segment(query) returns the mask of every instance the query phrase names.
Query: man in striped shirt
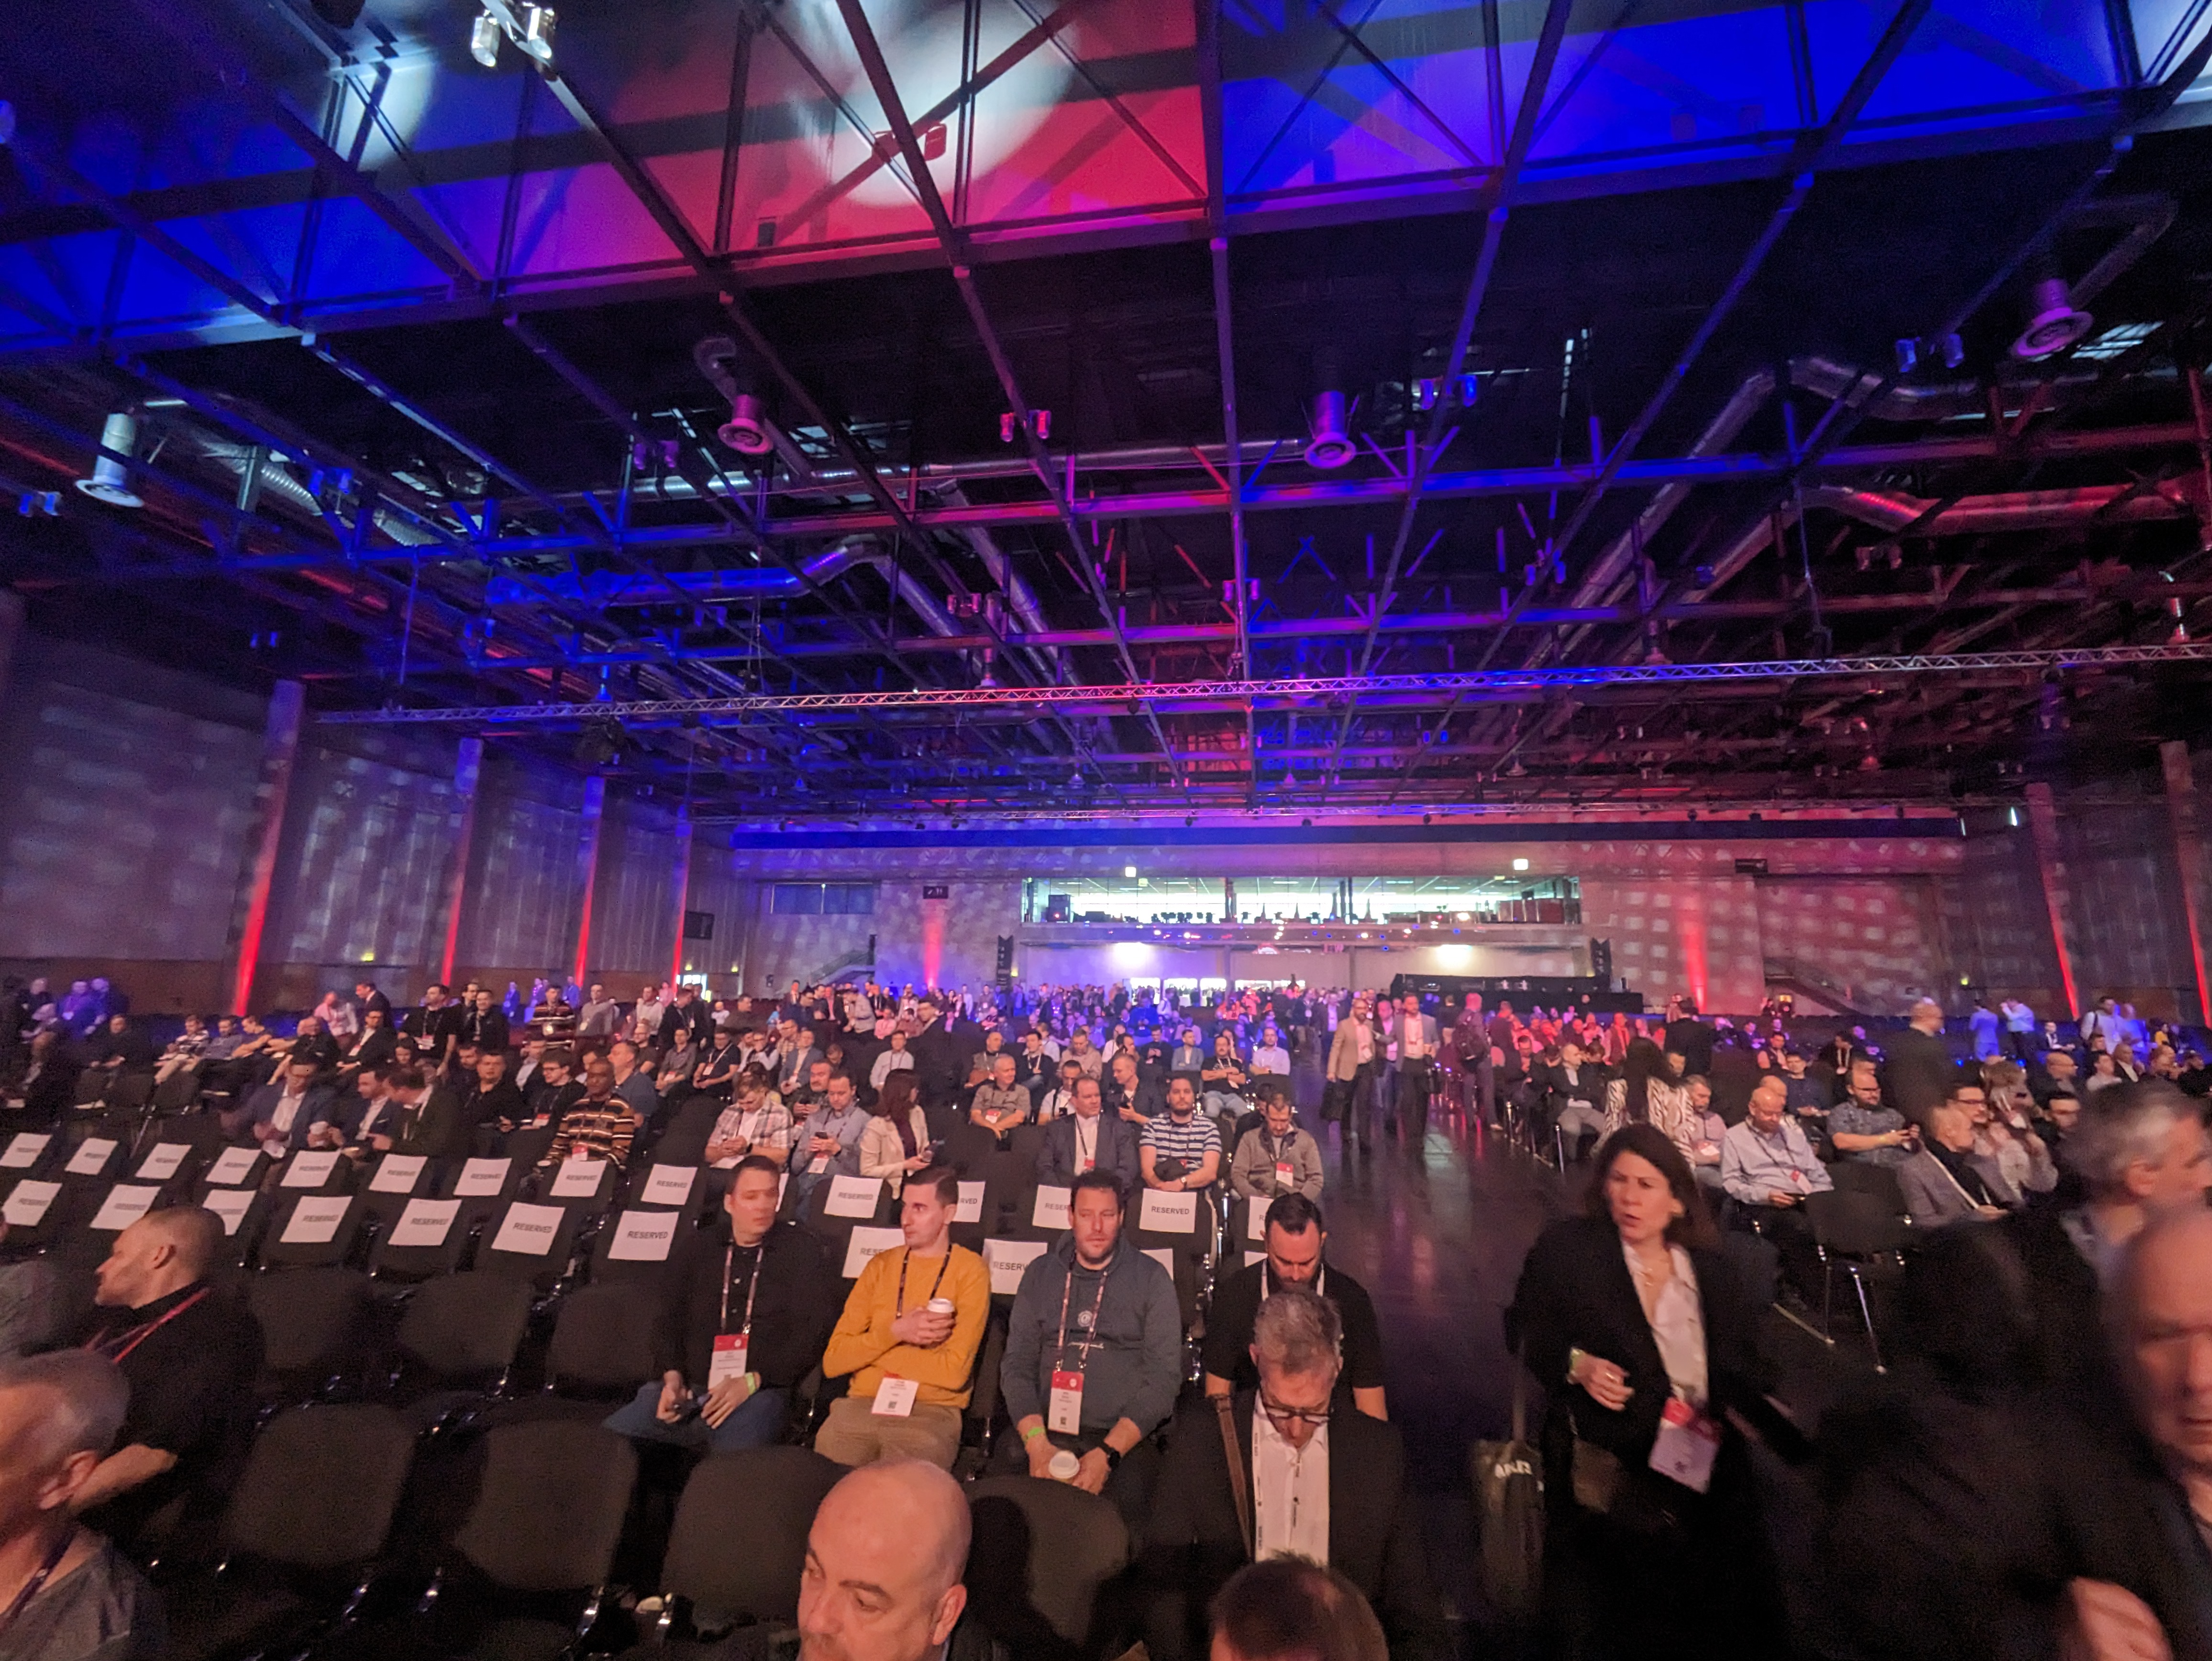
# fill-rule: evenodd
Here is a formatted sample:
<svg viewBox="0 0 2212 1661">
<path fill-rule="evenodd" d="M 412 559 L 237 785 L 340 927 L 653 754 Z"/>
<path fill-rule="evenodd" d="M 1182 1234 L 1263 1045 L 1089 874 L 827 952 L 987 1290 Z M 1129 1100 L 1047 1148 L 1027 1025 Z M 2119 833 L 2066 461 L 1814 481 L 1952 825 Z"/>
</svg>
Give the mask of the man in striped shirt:
<svg viewBox="0 0 2212 1661">
<path fill-rule="evenodd" d="M 539 1165 L 543 1168 L 553 1167 L 571 1158 L 600 1160 L 623 1169 L 641 1121 L 626 1103 L 615 1094 L 615 1069 L 603 1055 L 587 1058 L 583 1073 L 586 1093 L 562 1116 L 553 1141 Z"/>
<path fill-rule="evenodd" d="M 1170 1080 L 1167 1092 L 1168 1113 L 1146 1122 L 1139 1148 L 1143 1179 L 1147 1188 L 1169 1191 L 1199 1190 L 1211 1186 L 1219 1176 L 1222 1155 L 1219 1131 L 1212 1120 L 1196 1113 L 1195 1089 L 1189 1077 L 1178 1075 Z"/>
</svg>

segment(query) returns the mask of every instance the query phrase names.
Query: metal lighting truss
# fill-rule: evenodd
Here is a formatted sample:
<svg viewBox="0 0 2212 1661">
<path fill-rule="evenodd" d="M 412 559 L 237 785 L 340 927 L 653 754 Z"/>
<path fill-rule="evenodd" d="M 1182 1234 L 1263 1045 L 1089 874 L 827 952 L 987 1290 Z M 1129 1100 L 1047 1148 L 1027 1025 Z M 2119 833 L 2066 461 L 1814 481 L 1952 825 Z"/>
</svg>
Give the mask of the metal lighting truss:
<svg viewBox="0 0 2212 1661">
<path fill-rule="evenodd" d="M 1707 683 L 2049 672 L 2212 661 L 2212 641 L 2151 645 L 2024 650 L 1978 654 L 1844 657 L 1713 663 L 1667 663 L 1409 674 L 1374 674 L 1262 679 L 1219 678 L 1133 686 L 1121 684 L 937 688 L 695 699 L 617 701 L 333 712 L 317 717 L 325 725 L 505 727 L 601 721 L 668 721 L 882 709 L 1102 704 L 1248 699 L 1327 703 L 1372 695 L 1541 694 L 1597 688 Z"/>
</svg>

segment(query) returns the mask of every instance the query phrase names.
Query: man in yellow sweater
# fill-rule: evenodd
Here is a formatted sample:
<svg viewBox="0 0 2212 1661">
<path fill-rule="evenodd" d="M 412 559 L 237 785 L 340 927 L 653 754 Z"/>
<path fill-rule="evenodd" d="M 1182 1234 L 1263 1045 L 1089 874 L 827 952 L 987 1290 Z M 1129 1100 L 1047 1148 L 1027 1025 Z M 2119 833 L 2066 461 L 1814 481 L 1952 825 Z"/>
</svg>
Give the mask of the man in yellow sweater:
<svg viewBox="0 0 2212 1661">
<path fill-rule="evenodd" d="M 859 1466 L 884 1457 L 915 1457 L 949 1469 L 958 1451 L 963 1412 L 969 1401 L 971 1376 L 987 1323 L 990 1296 L 988 1274 L 980 1256 L 949 1240 L 960 1194 L 957 1171 L 939 1165 L 907 1178 L 902 1196 L 902 1246 L 872 1257 L 854 1286 L 821 1362 L 825 1377 L 852 1375 L 848 1395 L 834 1402 L 814 1445 L 818 1453 L 843 1464 Z"/>
</svg>

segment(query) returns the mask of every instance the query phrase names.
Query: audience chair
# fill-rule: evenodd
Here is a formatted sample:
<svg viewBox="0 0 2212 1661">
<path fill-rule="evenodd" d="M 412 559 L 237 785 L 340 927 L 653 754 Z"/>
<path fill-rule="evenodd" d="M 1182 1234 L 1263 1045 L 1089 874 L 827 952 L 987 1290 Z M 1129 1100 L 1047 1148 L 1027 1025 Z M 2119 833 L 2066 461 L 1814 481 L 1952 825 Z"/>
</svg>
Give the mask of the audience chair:
<svg viewBox="0 0 2212 1661">
<path fill-rule="evenodd" d="M 368 1256 L 368 1273 L 380 1281 L 419 1281 L 458 1272 L 482 1214 L 471 1214 L 467 1200 L 411 1198 L 386 1220 Z"/>
<path fill-rule="evenodd" d="M 588 1278 L 592 1286 L 622 1285 L 641 1298 L 656 1296 L 677 1244 L 687 1230 L 699 1226 L 697 1220 L 643 1208 L 630 1208 L 612 1214 L 593 1238 Z"/>
<path fill-rule="evenodd" d="M 585 1287 L 569 1294 L 561 1303 L 546 1359 L 546 1389 L 549 1393 L 627 1400 L 644 1380 L 653 1378 L 653 1338 L 659 1311 L 656 1300 L 639 1295 L 634 1287 L 617 1284 Z"/>
<path fill-rule="evenodd" d="M 653 1159 L 665 1164 L 696 1165 L 703 1163 L 704 1151 L 717 1118 L 726 1104 L 712 1096 L 695 1095 L 676 1111 L 665 1132 L 659 1137 L 651 1150 Z"/>
<path fill-rule="evenodd" d="M 649 1655 L 686 1627 L 693 1634 L 751 1623 L 787 1624 L 795 1619 L 807 1536 L 818 1506 L 846 1469 L 806 1448 L 780 1446 L 710 1455 L 692 1471 L 678 1503 L 659 1585 L 663 1596 L 662 1612 L 648 1641 L 630 1652 L 634 1658 Z"/>
<path fill-rule="evenodd" d="M 1839 1267 L 1850 1276 L 1876 1372 L 1887 1372 L 1866 1289 L 1869 1279 L 1893 1282 L 1902 1275 L 1900 1253 L 1912 1238 L 1911 1220 L 1875 1192 L 1841 1189 L 1808 1196 L 1804 1205 L 1823 1270 L 1822 1336 L 1832 1345 L 1832 1307 L 1833 1275 Z"/>
<path fill-rule="evenodd" d="M 173 1661 L 213 1661 L 219 1657 L 290 1652 L 307 1640 L 349 1625 L 367 1597 L 386 1547 L 414 1452 L 414 1436 L 395 1412 L 381 1405 L 294 1407 L 271 1421 L 258 1437 L 218 1528 L 222 1561 L 216 1568 L 166 1589 L 168 1654 Z"/>
<path fill-rule="evenodd" d="M 986 1129 L 963 1117 L 950 1127 L 944 1137 L 943 1159 L 957 1169 L 963 1177 L 975 1178 L 984 1177 L 986 1165 L 1000 1150 L 1000 1140 Z"/>
<path fill-rule="evenodd" d="M 578 1208 L 551 1202 L 517 1202 L 507 1206 L 485 1223 L 474 1260 L 475 1270 L 516 1276 L 543 1293 L 552 1293 L 569 1273 L 587 1214 Z"/>
<path fill-rule="evenodd" d="M 317 1267 L 343 1264 L 353 1255 L 365 1214 L 362 1196 L 317 1192 L 281 1196 L 260 1244 L 259 1261 L 264 1267 Z"/>
<path fill-rule="evenodd" d="M 696 1220 L 707 1204 L 709 1187 L 708 1174 L 698 1158 L 683 1161 L 658 1147 L 648 1159 L 635 1162 L 628 1177 L 623 1203 L 628 1207 L 675 1210 L 688 1220 Z M 682 1185 L 682 1198 L 672 1206 L 670 1196 L 678 1185 Z"/>
<path fill-rule="evenodd" d="M 254 1275 L 247 1282 L 248 1302 L 263 1330 L 264 1347 L 261 1393 L 265 1401 L 305 1401 L 325 1390 L 334 1380 L 361 1362 L 367 1353 L 370 1311 L 367 1275 L 348 1268 L 325 1267 L 296 1269 Z"/>
<path fill-rule="evenodd" d="M 1881 1202 L 1887 1210 L 1899 1217 L 1907 1217 L 1911 1214 L 1894 1167 L 1873 1164 L 1856 1159 L 1841 1159 L 1827 1166 L 1836 1190 L 1867 1194 Z"/>
<path fill-rule="evenodd" d="M 969 1487 L 974 1532 L 966 1579 L 969 1599 L 967 1615 L 996 1642 L 1027 1661 L 1073 1661 L 1094 1652 L 1094 1615 L 1102 1589 L 1128 1566 L 1132 1548 L 1126 1525 L 1113 1503 L 1066 1484 L 1014 1475 L 984 1477 Z"/>
<path fill-rule="evenodd" d="M 396 1341 L 404 1372 L 411 1370 L 441 1385 L 480 1384 L 495 1394 L 505 1390 L 530 1317 L 532 1299 L 528 1283 L 510 1275 L 480 1271 L 428 1281 L 411 1294 L 397 1328 Z"/>
</svg>

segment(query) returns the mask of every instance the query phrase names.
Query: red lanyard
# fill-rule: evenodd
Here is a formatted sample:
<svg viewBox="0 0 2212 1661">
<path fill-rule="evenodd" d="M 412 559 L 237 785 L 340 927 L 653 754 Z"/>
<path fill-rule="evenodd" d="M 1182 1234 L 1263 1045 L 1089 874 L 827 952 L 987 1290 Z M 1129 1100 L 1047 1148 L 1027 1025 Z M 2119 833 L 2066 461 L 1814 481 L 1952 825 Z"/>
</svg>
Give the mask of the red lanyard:
<svg viewBox="0 0 2212 1661">
<path fill-rule="evenodd" d="M 104 1355 L 118 1365 L 163 1325 L 187 1311 L 208 1296 L 211 1288 L 204 1287 L 155 1320 L 125 1332 L 120 1348 L 112 1351 L 107 1348 L 109 1338 L 106 1329 L 83 1347 Z"/>
<path fill-rule="evenodd" d="M 1099 1283 L 1087 1331 L 1080 1342 L 1081 1357 L 1078 1371 L 1086 1371 L 1090 1350 L 1097 1341 L 1097 1324 L 1108 1274 L 1111 1267 L 1111 1259 L 1099 1272 Z M 1067 1317 L 1075 1266 L 1072 1262 L 1063 1288 L 1063 1298 L 1055 1354 L 1056 1360 L 1064 1360 L 1066 1342 Z"/>
</svg>

